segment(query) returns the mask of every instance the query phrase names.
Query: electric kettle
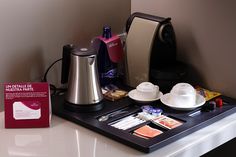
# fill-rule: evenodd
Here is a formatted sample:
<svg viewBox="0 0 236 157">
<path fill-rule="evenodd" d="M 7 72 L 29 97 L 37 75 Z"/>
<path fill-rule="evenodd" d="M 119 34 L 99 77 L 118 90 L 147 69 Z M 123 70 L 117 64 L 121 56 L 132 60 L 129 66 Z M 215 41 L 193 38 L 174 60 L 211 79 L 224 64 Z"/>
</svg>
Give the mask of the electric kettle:
<svg viewBox="0 0 236 157">
<path fill-rule="evenodd" d="M 97 62 L 97 51 L 91 48 L 86 48 L 76 47 L 72 45 L 66 45 L 63 47 L 62 70 L 62 76 L 61 83 L 68 83 L 68 87 L 67 91 L 65 95 L 66 107 L 70 106 L 72 109 L 84 111 L 91 111 L 98 110 L 102 108 L 102 104 L 101 102 L 103 98 L 102 94 L 98 75 Z"/>
</svg>

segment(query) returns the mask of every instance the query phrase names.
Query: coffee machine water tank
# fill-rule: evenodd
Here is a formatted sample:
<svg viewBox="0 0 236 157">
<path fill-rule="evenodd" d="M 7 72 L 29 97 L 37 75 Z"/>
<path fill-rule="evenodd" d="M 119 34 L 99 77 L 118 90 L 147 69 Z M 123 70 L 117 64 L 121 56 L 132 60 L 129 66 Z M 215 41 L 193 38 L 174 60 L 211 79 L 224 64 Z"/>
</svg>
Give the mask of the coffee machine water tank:
<svg viewBox="0 0 236 157">
<path fill-rule="evenodd" d="M 175 65 L 176 59 L 176 45 L 174 29 L 173 29 L 170 18 L 165 18 L 146 14 L 137 12 L 132 14 L 127 21 L 126 26 L 127 37 L 126 42 L 126 83 L 132 87 L 136 87 L 139 83 L 152 80 L 152 74 L 160 68 L 171 66 Z"/>
</svg>

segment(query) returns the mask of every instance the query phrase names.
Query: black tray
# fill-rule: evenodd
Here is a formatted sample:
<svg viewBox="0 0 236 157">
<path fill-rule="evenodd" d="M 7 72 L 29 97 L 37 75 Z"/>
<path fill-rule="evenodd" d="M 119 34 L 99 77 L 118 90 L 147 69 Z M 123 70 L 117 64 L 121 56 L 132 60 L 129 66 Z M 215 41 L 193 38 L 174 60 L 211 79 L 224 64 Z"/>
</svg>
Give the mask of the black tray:
<svg viewBox="0 0 236 157">
<path fill-rule="evenodd" d="M 183 125 L 176 128 L 170 130 L 164 129 L 158 126 L 154 126 L 163 131 L 163 133 L 153 138 L 149 139 L 144 139 L 133 135 L 132 132 L 135 129 L 141 126 L 146 124 L 151 125 L 150 121 L 143 123 L 138 126 L 131 128 L 127 130 L 120 130 L 109 125 L 108 124 L 119 119 L 136 113 L 141 111 L 141 105 L 147 105 L 147 104 L 138 104 L 127 97 L 118 101 L 114 102 L 108 101 L 104 101 L 104 107 L 102 110 L 94 112 L 83 112 L 77 113 L 64 108 L 64 99 L 63 95 L 61 96 L 52 96 L 52 110 L 55 115 L 76 123 L 87 128 L 120 142 L 136 149 L 140 151 L 148 153 L 160 148 L 187 135 L 192 133 L 225 117 L 235 112 L 236 110 L 236 101 L 230 98 L 225 96 L 221 96 L 221 97 L 225 103 L 222 108 L 217 107 L 214 111 L 204 112 L 198 108 L 192 111 L 178 111 L 170 108 L 162 104 L 159 100 L 155 102 L 148 104 L 155 106 L 163 110 L 163 114 L 170 117 L 183 122 Z M 99 122 L 98 118 L 103 115 L 119 110 L 124 108 L 130 112 L 111 118 L 104 122 Z"/>
</svg>

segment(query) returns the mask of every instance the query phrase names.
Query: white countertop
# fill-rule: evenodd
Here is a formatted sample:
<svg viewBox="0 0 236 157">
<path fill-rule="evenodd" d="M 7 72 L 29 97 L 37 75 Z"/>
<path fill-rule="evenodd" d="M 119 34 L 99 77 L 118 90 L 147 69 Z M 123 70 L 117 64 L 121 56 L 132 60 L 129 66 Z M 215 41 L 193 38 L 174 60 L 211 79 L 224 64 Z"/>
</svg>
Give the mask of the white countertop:
<svg viewBox="0 0 236 157">
<path fill-rule="evenodd" d="M 53 115 L 52 118 L 52 124 L 50 128 L 18 129 L 4 129 L 4 112 L 0 112 L 0 156 L 3 157 L 135 157 L 139 156 L 152 157 L 162 157 L 166 156 L 171 157 L 175 156 L 182 157 L 190 157 L 199 156 L 236 137 L 236 113 L 229 116 L 204 128 L 189 135 L 166 146 L 151 153 L 147 154 L 141 152 L 94 132 L 83 127 Z"/>
</svg>

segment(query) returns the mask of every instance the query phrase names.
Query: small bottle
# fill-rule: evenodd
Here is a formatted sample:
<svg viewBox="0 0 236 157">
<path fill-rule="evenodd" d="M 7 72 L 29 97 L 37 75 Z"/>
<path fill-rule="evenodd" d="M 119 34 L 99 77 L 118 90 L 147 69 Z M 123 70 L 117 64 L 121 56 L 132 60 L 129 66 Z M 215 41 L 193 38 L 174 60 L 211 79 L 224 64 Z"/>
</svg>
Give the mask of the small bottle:
<svg viewBox="0 0 236 157">
<path fill-rule="evenodd" d="M 98 53 L 97 57 L 98 63 L 98 69 L 101 86 L 103 87 L 110 84 L 114 84 L 117 76 L 117 63 L 112 62 L 112 61 L 109 56 L 107 48 L 107 45 L 103 42 L 101 42 Z M 102 36 L 104 40 L 107 40 L 112 37 L 111 31 L 111 27 L 107 26 L 104 26 L 103 28 L 103 32 Z"/>
</svg>

